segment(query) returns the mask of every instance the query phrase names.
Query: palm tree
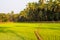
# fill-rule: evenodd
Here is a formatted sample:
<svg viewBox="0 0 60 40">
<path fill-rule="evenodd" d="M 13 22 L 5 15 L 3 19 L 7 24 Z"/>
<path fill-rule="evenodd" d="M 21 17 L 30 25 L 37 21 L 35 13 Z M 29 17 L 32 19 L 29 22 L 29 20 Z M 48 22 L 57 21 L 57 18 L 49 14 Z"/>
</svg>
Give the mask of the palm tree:
<svg viewBox="0 0 60 40">
<path fill-rule="evenodd" d="M 41 4 L 44 4 L 44 0 L 39 0 L 40 5 Z"/>
</svg>

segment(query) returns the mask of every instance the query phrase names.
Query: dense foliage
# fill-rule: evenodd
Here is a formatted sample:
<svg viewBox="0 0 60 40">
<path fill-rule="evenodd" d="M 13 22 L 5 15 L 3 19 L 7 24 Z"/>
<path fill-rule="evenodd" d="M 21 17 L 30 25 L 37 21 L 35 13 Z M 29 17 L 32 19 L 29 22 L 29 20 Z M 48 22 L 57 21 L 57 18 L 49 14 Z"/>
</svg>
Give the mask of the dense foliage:
<svg viewBox="0 0 60 40">
<path fill-rule="evenodd" d="M 55 1 L 52 0 L 44 2 L 44 0 L 39 0 L 39 2 L 38 3 L 34 2 L 32 3 L 28 3 L 27 7 L 22 11 L 20 13 L 16 14 L 15 15 L 13 10 L 12 12 L 7 14 L 3 13 L 0 13 L 0 22 L 9 22 L 7 21 L 16 22 L 27 22 L 40 21 L 60 21 L 60 1 L 58 0 L 53 0 Z"/>
</svg>

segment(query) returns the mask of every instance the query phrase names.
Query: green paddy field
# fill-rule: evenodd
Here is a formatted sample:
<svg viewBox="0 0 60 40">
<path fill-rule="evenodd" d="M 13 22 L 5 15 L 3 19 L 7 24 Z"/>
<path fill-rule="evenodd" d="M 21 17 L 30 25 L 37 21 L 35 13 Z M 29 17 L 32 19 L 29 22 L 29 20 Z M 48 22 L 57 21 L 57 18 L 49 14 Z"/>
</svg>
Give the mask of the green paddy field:
<svg viewBox="0 0 60 40">
<path fill-rule="evenodd" d="M 39 33 L 41 40 L 60 40 L 60 23 L 0 23 L 0 40 L 38 40 L 34 32 L 35 31 L 37 31 Z"/>
</svg>

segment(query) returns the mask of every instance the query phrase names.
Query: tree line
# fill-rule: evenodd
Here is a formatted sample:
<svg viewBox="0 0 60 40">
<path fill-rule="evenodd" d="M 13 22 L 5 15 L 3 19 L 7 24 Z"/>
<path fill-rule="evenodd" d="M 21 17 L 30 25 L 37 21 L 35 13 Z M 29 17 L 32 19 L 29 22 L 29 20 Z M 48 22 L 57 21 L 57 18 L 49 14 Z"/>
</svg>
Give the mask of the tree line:
<svg viewBox="0 0 60 40">
<path fill-rule="evenodd" d="M 0 13 L 0 22 L 9 22 L 7 21 L 14 22 L 31 22 L 35 21 L 33 22 L 42 21 L 60 21 L 60 1 L 58 0 L 53 0 L 55 1 L 51 0 L 45 2 L 47 3 L 44 3 L 44 0 L 39 0 L 37 4 L 37 2 L 28 3 L 28 4 L 25 9 L 20 12 L 21 13 L 16 14 L 15 15 L 13 10 L 12 12 L 7 14 L 3 13 Z"/>
</svg>

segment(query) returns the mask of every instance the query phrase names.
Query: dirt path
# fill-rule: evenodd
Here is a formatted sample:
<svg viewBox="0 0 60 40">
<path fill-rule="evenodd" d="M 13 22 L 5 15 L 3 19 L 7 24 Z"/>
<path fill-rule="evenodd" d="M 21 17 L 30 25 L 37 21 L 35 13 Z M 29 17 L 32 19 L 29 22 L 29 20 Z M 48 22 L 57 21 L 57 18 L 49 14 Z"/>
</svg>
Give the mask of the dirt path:
<svg viewBox="0 0 60 40">
<path fill-rule="evenodd" d="M 36 31 L 38 30 L 34 31 L 34 33 L 37 38 L 37 40 L 42 40 L 42 38 L 38 31 Z"/>
</svg>

